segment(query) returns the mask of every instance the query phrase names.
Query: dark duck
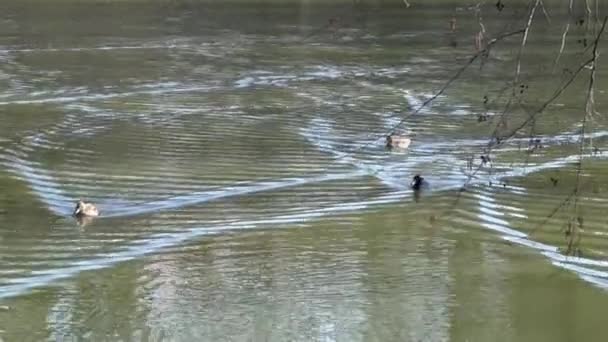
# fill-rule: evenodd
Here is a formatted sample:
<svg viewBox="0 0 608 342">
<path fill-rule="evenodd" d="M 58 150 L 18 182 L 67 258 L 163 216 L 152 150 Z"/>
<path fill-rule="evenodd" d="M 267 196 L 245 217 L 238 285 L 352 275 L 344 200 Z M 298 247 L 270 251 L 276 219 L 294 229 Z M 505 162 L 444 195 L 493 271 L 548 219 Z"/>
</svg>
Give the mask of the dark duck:
<svg viewBox="0 0 608 342">
<path fill-rule="evenodd" d="M 414 191 L 424 190 L 429 188 L 429 184 L 423 177 L 418 174 L 416 174 L 413 178 L 413 179 L 410 186 Z"/>
</svg>

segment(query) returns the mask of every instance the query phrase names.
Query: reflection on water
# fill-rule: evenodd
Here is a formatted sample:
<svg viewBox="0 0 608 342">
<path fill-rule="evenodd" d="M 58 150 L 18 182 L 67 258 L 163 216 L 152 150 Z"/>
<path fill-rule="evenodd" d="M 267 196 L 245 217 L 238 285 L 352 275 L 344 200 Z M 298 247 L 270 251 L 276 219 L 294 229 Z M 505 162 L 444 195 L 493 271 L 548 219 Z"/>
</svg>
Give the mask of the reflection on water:
<svg viewBox="0 0 608 342">
<path fill-rule="evenodd" d="M 608 278 L 602 210 L 605 203 L 602 142 L 608 134 L 599 119 L 591 134 L 599 150 L 585 152 L 585 250 L 589 256 L 562 256 L 564 213 L 544 219 L 571 191 L 574 164 L 578 161 L 579 127 L 571 109 L 580 101 L 575 95 L 564 95 L 547 118 L 539 117 L 535 131 L 543 146 L 528 153 L 529 136 L 517 136 L 492 153 L 492 170 L 479 159 L 500 107 L 484 109 L 483 96 L 496 97 L 503 85 L 515 40 L 497 48 L 484 67 L 463 75 L 462 83 L 407 120 L 398 131 L 415 137 L 407 152 L 389 152 L 383 147 L 384 135 L 432 95 L 470 53 L 470 49 L 441 43 L 452 9 L 334 6 L 136 5 L 128 2 L 96 6 L 74 4 L 26 6 L 11 3 L 0 17 L 0 60 L 0 167 L 0 338 L 8 340 L 36 339 L 187 340 L 380 340 L 418 341 L 515 339 L 556 341 L 601 336 L 604 330 L 593 313 L 604 306 Z M 535 107 L 547 90 L 534 86 L 535 79 L 553 77 L 538 67 L 554 57 L 530 44 L 529 92 L 521 105 Z M 79 222 L 69 216 L 78 197 L 96 202 L 103 216 Z M 417 172 L 432 183 L 432 191 L 416 199 L 407 186 Z M 468 18 L 456 38 L 469 41 Z M 341 13 L 340 25 L 325 26 L 333 13 Z M 488 29 L 497 31 L 504 23 L 499 17 Z M 477 122 L 481 112 L 490 116 L 490 122 Z M 547 42 L 559 41 L 559 36 L 545 33 Z M 116 13 L 133 13 L 128 22 Z M 559 186 L 550 185 L 549 177 L 559 178 Z M 569 63 L 573 51 L 567 51 L 562 60 Z M 526 113 L 518 110 L 513 115 L 516 121 Z M 466 192 L 458 191 L 466 181 L 470 186 Z"/>
</svg>

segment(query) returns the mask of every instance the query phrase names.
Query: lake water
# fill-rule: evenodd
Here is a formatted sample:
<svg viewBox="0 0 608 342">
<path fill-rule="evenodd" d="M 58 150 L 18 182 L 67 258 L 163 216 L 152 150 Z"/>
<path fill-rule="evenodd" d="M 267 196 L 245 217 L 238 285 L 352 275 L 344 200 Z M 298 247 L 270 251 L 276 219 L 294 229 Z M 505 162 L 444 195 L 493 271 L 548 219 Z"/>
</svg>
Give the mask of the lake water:
<svg viewBox="0 0 608 342">
<path fill-rule="evenodd" d="M 566 11 L 547 5 L 551 20 L 536 16 L 522 60 L 520 80 L 511 88 L 521 35 L 497 43 L 481 67 L 478 59 L 432 104 L 420 109 L 475 53 L 473 35 L 480 29 L 473 10 L 447 1 L 434 6 L 356 2 L 325 4 L 303 1 L 276 3 L 145 2 L 12 1 L 0 4 L 0 340 L 5 341 L 161 341 L 603 341 L 608 331 L 603 314 L 608 305 L 607 206 L 608 177 L 605 147 L 608 124 L 602 116 L 608 67 L 600 57 L 596 86 L 596 115 L 586 128 L 596 152 L 585 139 L 578 214 L 567 200 L 575 188 L 581 126 L 590 71 L 584 70 L 567 91 L 515 137 L 491 151 L 492 167 L 479 161 L 507 102 L 512 103 L 503 130 L 515 128 L 544 103 L 582 60 L 586 24 L 571 26 L 564 53 L 555 67 Z M 519 28 L 528 8 L 522 6 L 497 9 L 490 3 L 481 8 L 489 38 Z M 566 256 L 565 226 L 571 214 L 584 219 L 579 257 Z M 415 136 L 408 152 L 386 151 L 383 137 L 405 117 L 397 132 Z M 102 217 L 80 223 L 69 215 L 79 197 L 97 203 Z M 414 197 L 408 182 L 419 172 L 431 183 L 431 190 Z M 543 146 L 530 152 L 530 135 Z M 450 18 L 456 18 L 456 31 L 450 32 Z"/>
</svg>

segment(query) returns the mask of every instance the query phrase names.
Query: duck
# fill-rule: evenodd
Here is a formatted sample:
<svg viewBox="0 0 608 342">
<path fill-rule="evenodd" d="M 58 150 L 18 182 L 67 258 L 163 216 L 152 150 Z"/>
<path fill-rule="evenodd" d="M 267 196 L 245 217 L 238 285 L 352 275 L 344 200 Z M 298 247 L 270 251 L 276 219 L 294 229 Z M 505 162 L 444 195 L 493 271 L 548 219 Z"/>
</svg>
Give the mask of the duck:
<svg viewBox="0 0 608 342">
<path fill-rule="evenodd" d="M 87 203 L 80 199 L 77 203 L 73 213 L 73 216 L 78 217 L 94 217 L 99 216 L 99 211 L 94 204 L 90 203 Z"/>
<path fill-rule="evenodd" d="M 430 187 L 429 183 L 421 176 L 417 173 L 413 178 L 412 183 L 411 181 L 410 187 L 415 191 L 417 191 L 427 189 Z"/>
<path fill-rule="evenodd" d="M 407 149 L 411 143 L 411 139 L 405 136 L 398 136 L 391 134 L 386 137 L 386 147 L 389 149 L 396 148 L 403 149 Z"/>
</svg>

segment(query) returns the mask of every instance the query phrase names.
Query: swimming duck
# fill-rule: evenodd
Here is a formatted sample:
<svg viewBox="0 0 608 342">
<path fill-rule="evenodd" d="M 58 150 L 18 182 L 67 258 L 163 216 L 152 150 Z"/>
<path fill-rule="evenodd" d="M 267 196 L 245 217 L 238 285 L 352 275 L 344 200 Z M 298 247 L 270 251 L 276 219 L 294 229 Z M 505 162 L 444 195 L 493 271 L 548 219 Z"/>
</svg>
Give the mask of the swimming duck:
<svg viewBox="0 0 608 342">
<path fill-rule="evenodd" d="M 403 149 L 407 149 L 411 143 L 411 139 L 407 137 L 403 136 L 396 136 L 392 134 L 386 137 L 386 146 L 388 149 L 397 148 Z"/>
<path fill-rule="evenodd" d="M 90 217 L 99 216 L 99 212 L 97 208 L 91 203 L 87 203 L 82 200 L 79 200 L 76 205 L 73 215 L 77 217 L 89 216 Z"/>
<path fill-rule="evenodd" d="M 430 188 L 429 187 L 429 183 L 422 177 L 418 174 L 416 174 L 413 178 L 413 180 L 410 185 L 413 190 L 417 191 Z"/>
</svg>

